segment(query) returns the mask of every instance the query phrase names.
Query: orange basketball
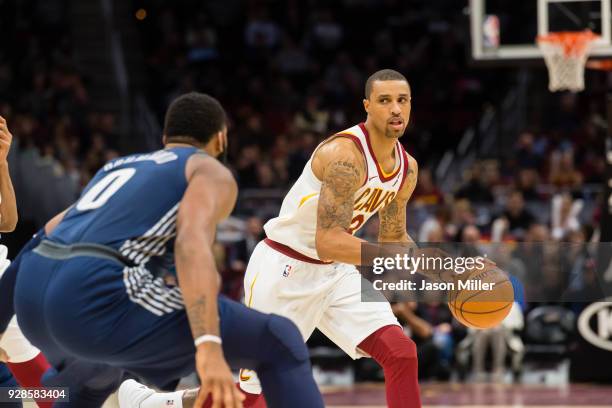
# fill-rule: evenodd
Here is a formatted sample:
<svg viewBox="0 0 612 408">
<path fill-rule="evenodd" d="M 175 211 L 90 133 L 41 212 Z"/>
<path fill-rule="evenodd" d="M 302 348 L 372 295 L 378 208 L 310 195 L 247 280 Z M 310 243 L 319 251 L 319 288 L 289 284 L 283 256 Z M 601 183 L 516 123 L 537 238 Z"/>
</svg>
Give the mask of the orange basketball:
<svg viewBox="0 0 612 408">
<path fill-rule="evenodd" d="M 455 289 L 450 291 L 448 305 L 453 316 L 465 326 L 477 329 L 484 329 L 494 327 L 500 324 L 510 311 L 514 300 L 514 293 L 512 284 L 505 273 L 495 266 L 486 264 L 484 269 L 467 273 L 455 282 Z"/>
</svg>

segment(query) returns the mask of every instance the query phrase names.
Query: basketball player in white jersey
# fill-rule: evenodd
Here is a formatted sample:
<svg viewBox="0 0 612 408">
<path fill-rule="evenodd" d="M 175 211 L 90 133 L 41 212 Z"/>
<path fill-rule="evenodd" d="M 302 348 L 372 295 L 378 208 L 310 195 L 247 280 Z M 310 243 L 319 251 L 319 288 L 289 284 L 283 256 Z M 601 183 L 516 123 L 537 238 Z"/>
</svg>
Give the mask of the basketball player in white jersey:
<svg viewBox="0 0 612 408">
<path fill-rule="evenodd" d="M 332 136 L 318 146 L 301 175 L 283 201 L 279 216 L 264 225 L 267 238 L 257 245 L 247 267 L 244 282 L 246 305 L 264 312 L 272 312 L 288 317 L 296 323 L 306 341 L 316 327 L 354 359 L 370 355 L 382 366 L 385 374 L 387 403 L 390 408 L 420 407 L 415 343 L 404 334 L 387 302 L 361 302 L 361 277 L 355 266 L 361 264 L 361 248 L 364 241 L 354 235 L 370 217 L 377 213 L 380 219 L 379 242 L 413 242 L 406 232 L 406 205 L 417 183 L 417 163 L 404 149 L 399 141 L 408 126 L 411 109 L 411 90 L 406 78 L 398 72 L 386 69 L 374 73 L 366 82 L 363 105 L 367 114 L 366 121 Z M 256 372 L 243 369 L 240 373 L 241 389 L 250 394 L 261 394 Z M 262 407 L 264 399 L 249 395 L 244 403 L 246 407 Z"/>
<path fill-rule="evenodd" d="M 6 363 L 6 366 L 0 366 L 0 375 L 2 379 L 0 385 L 7 386 L 12 382 L 8 368 L 21 387 L 34 387 L 41 386 L 40 377 L 50 367 L 43 354 L 27 340 L 21 331 L 17 323 L 16 317 L 12 317 L 5 330 L 0 329 L 0 362 Z M 6 119 L 0 116 L 0 233 L 11 232 L 15 229 L 18 217 L 15 195 L 11 180 L 7 158 L 12 142 L 12 135 L 9 130 Z M 4 245 L 0 245 L 0 277 L 11 263 L 7 258 L 8 250 Z M 51 403 L 40 403 L 41 407 L 50 407 Z M 1 299 L 0 306 L 5 307 Z"/>
</svg>

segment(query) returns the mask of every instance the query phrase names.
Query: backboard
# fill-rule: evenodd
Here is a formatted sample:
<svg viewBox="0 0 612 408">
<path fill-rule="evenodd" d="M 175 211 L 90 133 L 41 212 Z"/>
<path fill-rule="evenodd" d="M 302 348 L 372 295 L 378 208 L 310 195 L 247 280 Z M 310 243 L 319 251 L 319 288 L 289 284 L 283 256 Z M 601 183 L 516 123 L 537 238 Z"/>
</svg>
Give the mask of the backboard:
<svg viewBox="0 0 612 408">
<path fill-rule="evenodd" d="M 536 44 L 536 36 L 559 31 L 581 31 L 589 29 L 601 37 L 595 43 L 590 55 L 597 57 L 612 56 L 612 44 L 611 29 L 612 23 L 611 6 L 612 0 L 470 0 L 470 19 L 472 58 L 476 61 L 504 61 L 508 62 L 526 60 L 541 59 L 542 55 Z"/>
</svg>

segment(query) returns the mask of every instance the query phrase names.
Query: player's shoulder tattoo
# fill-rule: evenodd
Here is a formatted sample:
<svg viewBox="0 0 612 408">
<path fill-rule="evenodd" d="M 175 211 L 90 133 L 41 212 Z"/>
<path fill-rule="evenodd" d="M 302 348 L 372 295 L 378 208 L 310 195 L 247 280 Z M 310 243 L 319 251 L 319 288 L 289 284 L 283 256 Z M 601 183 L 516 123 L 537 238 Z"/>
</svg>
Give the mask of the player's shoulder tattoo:
<svg viewBox="0 0 612 408">
<path fill-rule="evenodd" d="M 364 177 L 364 170 L 353 160 L 349 157 L 333 159 L 326 167 L 319 200 L 317 228 L 327 229 L 337 226 L 345 229 L 349 227 L 353 210 L 354 193 L 358 190 Z"/>
</svg>

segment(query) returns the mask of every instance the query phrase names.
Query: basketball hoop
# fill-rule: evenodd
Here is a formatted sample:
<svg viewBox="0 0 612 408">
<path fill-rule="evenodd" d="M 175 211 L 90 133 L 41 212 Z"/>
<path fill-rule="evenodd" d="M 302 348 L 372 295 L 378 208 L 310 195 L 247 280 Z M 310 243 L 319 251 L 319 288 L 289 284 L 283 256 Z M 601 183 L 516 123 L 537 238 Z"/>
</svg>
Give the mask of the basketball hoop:
<svg viewBox="0 0 612 408">
<path fill-rule="evenodd" d="M 552 92 L 564 90 L 577 91 L 582 91 L 584 88 L 584 70 L 586 61 L 593 43 L 600 37 L 589 30 L 579 32 L 556 32 L 545 35 L 538 36 L 537 41 L 539 47 L 544 57 L 549 73 L 549 90 Z"/>
</svg>

